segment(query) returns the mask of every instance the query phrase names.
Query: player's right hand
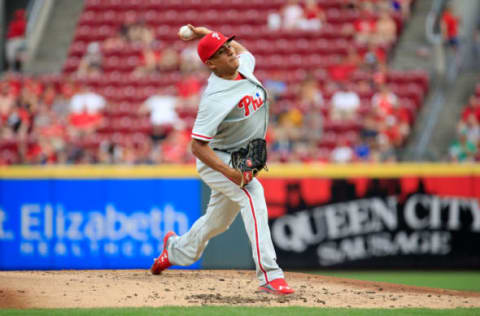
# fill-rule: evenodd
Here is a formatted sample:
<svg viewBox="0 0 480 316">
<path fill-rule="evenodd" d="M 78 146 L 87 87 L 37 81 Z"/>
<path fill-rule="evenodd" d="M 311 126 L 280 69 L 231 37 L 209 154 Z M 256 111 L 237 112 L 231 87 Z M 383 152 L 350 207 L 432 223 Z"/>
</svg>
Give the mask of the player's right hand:
<svg viewBox="0 0 480 316">
<path fill-rule="evenodd" d="M 242 180 L 240 184 L 241 189 L 242 188 L 245 187 L 248 183 L 252 181 L 254 177 L 253 172 L 253 171 L 249 170 L 251 171 L 239 171 L 242 175 Z"/>
<path fill-rule="evenodd" d="M 187 39 L 190 40 L 201 38 L 206 35 L 212 32 L 211 30 L 205 27 L 196 27 L 191 24 L 187 24 L 187 26 L 191 29 L 194 34 L 194 37 Z"/>
<path fill-rule="evenodd" d="M 231 168 L 232 172 L 229 176 L 226 176 L 232 181 L 238 185 L 243 188 L 244 187 L 250 182 L 253 180 L 254 176 L 252 171 L 245 171 L 243 172 L 239 170 Z"/>
</svg>

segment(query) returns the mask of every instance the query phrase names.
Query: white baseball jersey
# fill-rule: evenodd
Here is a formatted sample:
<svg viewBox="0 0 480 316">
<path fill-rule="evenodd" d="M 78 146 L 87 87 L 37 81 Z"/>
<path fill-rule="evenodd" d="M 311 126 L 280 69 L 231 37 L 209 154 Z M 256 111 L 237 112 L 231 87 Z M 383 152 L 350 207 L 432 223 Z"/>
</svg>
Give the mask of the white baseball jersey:
<svg viewBox="0 0 480 316">
<path fill-rule="evenodd" d="M 265 89 L 253 74 L 255 66 L 255 60 L 252 54 L 247 51 L 239 55 L 239 66 L 238 71 L 246 78 L 242 80 L 225 80 L 212 73 L 201 99 L 198 113 L 192 133 L 192 137 L 204 141 L 210 141 L 210 147 L 231 151 L 244 147 L 252 139 L 265 137 L 268 121 L 268 109 L 267 94 Z"/>
<path fill-rule="evenodd" d="M 284 277 L 283 272 L 276 262 L 276 256 L 268 224 L 268 216 L 263 187 L 255 177 L 248 185 L 242 188 L 218 171 L 214 170 L 198 159 L 197 164 L 197 169 L 201 178 L 211 189 L 210 201 L 205 214 L 199 218 L 185 235 L 168 238 L 167 248 L 170 262 L 175 265 L 189 265 L 200 258 L 210 239 L 228 229 L 239 212 L 241 214 L 252 249 L 252 255 L 256 268 L 257 277 L 261 286 L 275 279 Z M 239 66 L 238 71 L 247 79 L 237 80 L 225 80 L 213 74 L 209 77 L 208 85 L 202 97 L 192 134 L 193 138 L 210 142 L 210 147 L 225 150 L 216 152 L 217 156 L 227 165 L 231 161 L 230 154 L 224 151 L 233 151 L 245 146 L 252 139 L 265 137 L 268 119 L 268 108 L 266 91 L 253 74 L 256 59 L 249 53 L 244 53 L 239 56 Z"/>
</svg>

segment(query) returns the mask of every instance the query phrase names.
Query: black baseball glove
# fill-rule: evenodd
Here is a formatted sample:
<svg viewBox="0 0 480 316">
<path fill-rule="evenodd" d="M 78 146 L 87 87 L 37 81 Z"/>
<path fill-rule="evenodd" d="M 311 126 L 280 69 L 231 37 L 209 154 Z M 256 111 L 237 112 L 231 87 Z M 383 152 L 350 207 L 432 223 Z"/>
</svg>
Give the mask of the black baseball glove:
<svg viewBox="0 0 480 316">
<path fill-rule="evenodd" d="M 266 169 L 267 154 L 266 141 L 263 139 L 253 139 L 247 144 L 247 148 L 243 148 L 231 154 L 232 167 L 238 170 L 242 173 L 242 182 L 240 186 L 243 187 L 249 183 L 258 172 L 265 168 Z"/>
</svg>

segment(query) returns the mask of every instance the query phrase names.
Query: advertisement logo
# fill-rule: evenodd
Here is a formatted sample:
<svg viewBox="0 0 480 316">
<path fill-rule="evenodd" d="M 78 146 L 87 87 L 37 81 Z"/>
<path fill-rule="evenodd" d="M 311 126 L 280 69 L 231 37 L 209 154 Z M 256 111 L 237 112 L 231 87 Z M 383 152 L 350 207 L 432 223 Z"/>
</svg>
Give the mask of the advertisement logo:
<svg viewBox="0 0 480 316">
<path fill-rule="evenodd" d="M 158 256 L 163 249 L 163 237 L 167 231 L 174 231 L 180 235 L 186 233 L 195 220 L 200 217 L 200 183 L 197 179 L 101 180 L 3 180 L 0 198 L 0 268 L 7 269 L 110 268 L 144 268 L 150 266 L 153 258 Z M 191 199 L 184 199 L 183 194 L 187 190 L 191 195 Z M 199 262 L 191 267 L 199 267 Z"/>
<path fill-rule="evenodd" d="M 465 266 L 478 266 L 479 248 L 474 246 L 480 241 L 480 209 L 477 197 L 442 196 L 428 192 L 421 184 L 416 192 L 403 192 L 399 180 L 372 180 L 370 182 L 334 180 L 324 186 L 326 191 L 303 191 L 301 184 L 285 184 L 286 198 L 284 204 L 279 204 L 278 200 L 268 206 L 283 207 L 284 215 L 270 218 L 272 239 L 276 248 L 279 263 L 291 268 L 322 267 L 362 267 L 435 266 L 440 265 L 454 267 L 458 261 Z M 309 205 L 308 201 L 319 200 L 319 196 L 325 201 Z M 360 183 L 360 187 L 355 187 L 354 183 Z M 310 192 L 310 196 L 303 195 L 305 192 Z M 439 182 L 435 182 L 435 186 L 440 186 Z"/>
<path fill-rule="evenodd" d="M 116 255 L 120 253 L 125 256 L 129 257 L 137 255 L 150 256 L 161 250 L 161 240 L 166 231 L 174 230 L 181 234 L 185 233 L 189 227 L 189 220 L 186 214 L 175 210 L 172 205 L 167 204 L 161 209 L 155 207 L 148 211 L 139 211 L 128 214 L 118 210 L 113 203 L 106 205 L 103 211 L 66 211 L 62 205 L 40 204 L 25 204 L 21 205 L 20 220 L 21 254 L 31 254 L 37 251 L 39 255 L 46 256 L 53 252 L 57 255 L 65 255 L 80 256 L 85 255 L 78 243 L 88 243 L 87 251 L 94 253 L 102 252 L 107 255 Z M 46 242 L 54 241 L 51 248 Z M 123 241 L 119 247 L 118 241 Z M 140 248 L 136 246 L 140 243 Z"/>
</svg>

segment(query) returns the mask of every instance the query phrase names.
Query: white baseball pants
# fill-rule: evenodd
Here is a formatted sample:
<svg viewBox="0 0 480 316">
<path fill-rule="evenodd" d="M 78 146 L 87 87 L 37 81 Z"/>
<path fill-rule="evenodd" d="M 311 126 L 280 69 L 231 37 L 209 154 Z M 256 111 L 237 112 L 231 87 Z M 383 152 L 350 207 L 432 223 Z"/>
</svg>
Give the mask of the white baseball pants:
<svg viewBox="0 0 480 316">
<path fill-rule="evenodd" d="M 186 266 L 192 264 L 200 258 L 210 239 L 227 230 L 240 210 L 251 245 L 252 254 L 256 267 L 256 273 L 261 285 L 275 279 L 284 277 L 283 273 L 276 261 L 276 256 L 269 229 L 267 209 L 262 185 L 256 178 L 242 189 L 219 172 L 214 170 L 197 159 L 197 169 L 202 179 L 211 189 L 210 201 L 206 213 L 194 223 L 190 230 L 184 235 L 170 238 L 168 242 L 167 247 L 170 262 L 174 265 Z M 222 152 L 215 152 L 225 163 L 229 163 L 230 155 Z"/>
</svg>

